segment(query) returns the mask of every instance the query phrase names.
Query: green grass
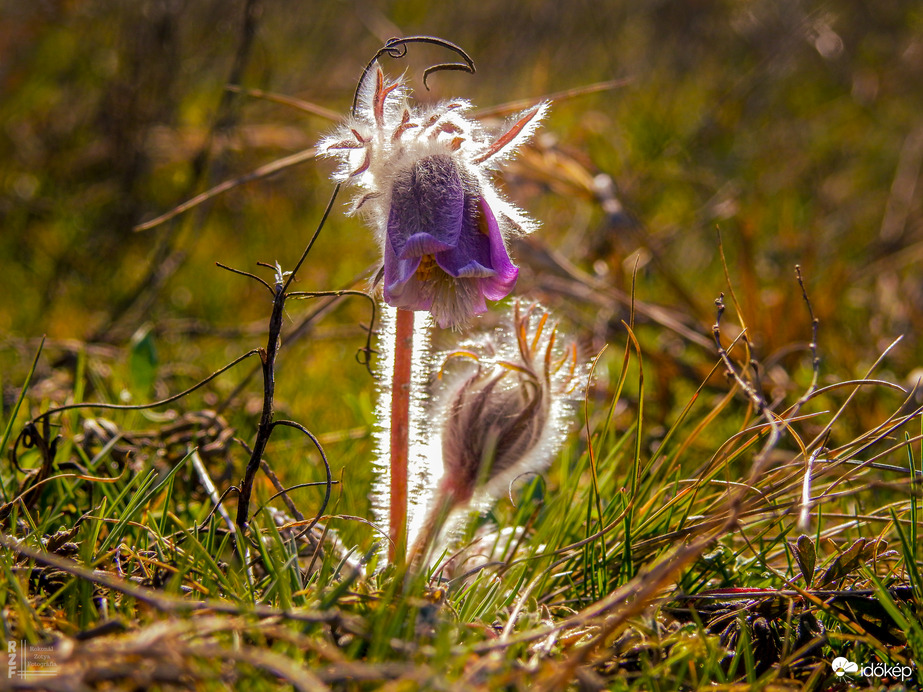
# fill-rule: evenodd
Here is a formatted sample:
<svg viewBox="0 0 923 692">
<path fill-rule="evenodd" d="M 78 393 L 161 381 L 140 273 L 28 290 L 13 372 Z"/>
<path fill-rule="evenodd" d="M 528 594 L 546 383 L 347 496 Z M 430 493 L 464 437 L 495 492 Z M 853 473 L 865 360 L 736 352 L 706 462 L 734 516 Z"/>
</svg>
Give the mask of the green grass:
<svg viewBox="0 0 923 692">
<path fill-rule="evenodd" d="M 316 528 L 308 540 L 295 538 L 296 528 L 280 529 L 265 511 L 251 522 L 249 569 L 233 556 L 230 533 L 203 493 L 187 453 L 161 446 L 158 468 L 129 472 L 131 456 L 143 457 L 157 441 L 133 442 L 118 460 L 113 440 L 89 442 L 85 433 L 69 440 L 92 475 L 58 471 L 35 497 L 8 486 L 8 536 L 19 535 L 32 553 L 7 544 L 5 604 L 9 632 L 34 644 L 118 623 L 107 662 L 80 674 L 92 677 L 131 659 L 143 636 L 157 632 L 166 650 L 149 653 L 155 670 L 146 682 L 172 684 L 157 677 L 167 655 L 182 661 L 177 673 L 195 684 L 221 670 L 239 683 L 270 684 L 315 669 L 333 686 L 362 687 L 354 678 L 401 679 L 424 687 L 454 685 L 556 688 L 589 676 L 618 689 L 671 689 L 717 684 L 798 686 L 811 679 L 827 680 L 833 654 L 861 660 L 912 661 L 919 652 L 917 555 L 915 477 L 849 463 L 882 447 L 913 462 L 917 439 L 899 431 L 919 421 L 919 414 L 892 419 L 827 451 L 828 460 L 815 466 L 811 497 L 832 496 L 811 513 L 815 539 L 799 539 L 802 568 L 793 559 L 804 465 L 800 450 L 780 442 L 772 452 L 779 457 L 754 484 L 748 464 L 768 434 L 743 404 L 699 387 L 655 441 L 633 413 L 622 426 L 612 419 L 628 389 L 618 386 L 611 401 L 587 406 L 593 451 L 575 435 L 545 479 L 530 482 L 515 506 L 504 500 L 471 527 L 480 535 L 496 526 L 521 530 L 513 549 L 499 537 L 480 540 L 479 557 L 446 572 L 405 574 L 390 567 L 372 574 L 360 564 L 379 536 L 369 530 L 350 554 Z M 850 395 L 835 388 L 818 397 L 820 412 L 790 424 L 792 439 L 847 417 Z M 823 621 L 827 634 L 806 655 L 796 625 L 805 612 Z M 873 591 L 884 606 L 869 616 L 849 602 L 849 594 Z M 642 382 L 637 354 L 627 349 L 619 382 Z M 38 465 L 38 452 L 19 449 L 22 469 Z M 86 431 L 92 411 L 76 410 L 72 426 Z M 36 550 L 76 559 L 32 562 Z M 68 674 L 87 663 L 67 658 L 57 665 Z M 875 506 L 865 497 L 869 483 L 879 484 Z M 137 414 L 113 410 L 113 426 Z M 102 583 L 76 564 L 102 571 Z M 900 402 L 886 389 L 869 395 Z M 301 622 L 299 612 L 318 616 L 318 622 Z M 176 622 L 185 610 L 195 628 Z M 313 641 L 308 648 L 292 646 L 292 641 Z M 760 592 L 715 592 L 756 587 Z"/>
</svg>

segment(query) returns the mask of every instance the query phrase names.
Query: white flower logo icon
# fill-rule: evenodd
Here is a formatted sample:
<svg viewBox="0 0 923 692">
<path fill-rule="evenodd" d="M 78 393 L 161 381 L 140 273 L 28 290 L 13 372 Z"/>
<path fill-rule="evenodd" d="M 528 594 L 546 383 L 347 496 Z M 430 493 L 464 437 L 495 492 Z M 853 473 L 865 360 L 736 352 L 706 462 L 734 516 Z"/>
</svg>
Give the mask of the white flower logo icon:
<svg viewBox="0 0 923 692">
<path fill-rule="evenodd" d="M 847 674 L 858 672 L 859 667 L 857 663 L 850 661 L 844 657 L 837 657 L 831 663 L 833 670 L 836 676 L 841 677 Z"/>
</svg>

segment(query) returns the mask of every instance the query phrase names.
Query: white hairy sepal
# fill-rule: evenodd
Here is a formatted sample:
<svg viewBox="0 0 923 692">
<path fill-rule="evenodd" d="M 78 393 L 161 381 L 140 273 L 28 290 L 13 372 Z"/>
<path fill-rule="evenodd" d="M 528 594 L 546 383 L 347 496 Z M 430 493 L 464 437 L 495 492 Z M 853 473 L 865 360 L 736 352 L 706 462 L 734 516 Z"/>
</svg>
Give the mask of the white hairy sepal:
<svg viewBox="0 0 923 692">
<path fill-rule="evenodd" d="M 463 177 L 475 181 L 481 195 L 493 211 L 505 243 L 511 236 L 531 233 L 538 225 L 499 193 L 493 180 L 493 171 L 529 139 L 547 113 L 550 103 L 543 102 L 513 117 L 504 133 L 494 137 L 476 121 L 465 115 L 473 106 L 465 99 L 455 99 L 424 108 L 413 107 L 409 101 L 410 91 L 401 79 L 388 82 L 377 62 L 369 71 L 360 86 L 356 112 L 333 133 L 321 140 L 317 147 L 320 155 L 339 159 L 339 165 L 333 175 L 335 180 L 358 188 L 348 213 L 363 215 L 375 232 L 380 245 L 385 242 L 394 181 L 423 158 L 436 155 L 446 155 L 452 158 Z"/>
</svg>

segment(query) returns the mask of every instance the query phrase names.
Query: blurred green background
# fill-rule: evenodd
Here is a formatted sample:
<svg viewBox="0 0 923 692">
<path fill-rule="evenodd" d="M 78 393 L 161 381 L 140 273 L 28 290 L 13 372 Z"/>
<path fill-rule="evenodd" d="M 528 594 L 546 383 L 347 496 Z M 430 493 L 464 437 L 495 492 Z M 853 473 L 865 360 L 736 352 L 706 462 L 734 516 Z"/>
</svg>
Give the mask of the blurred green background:
<svg viewBox="0 0 923 692">
<path fill-rule="evenodd" d="M 592 356 L 608 341 L 624 344 L 625 301 L 637 266 L 636 299 L 654 309 L 636 318 L 652 379 L 653 417 L 667 417 L 679 391 L 694 388 L 716 359 L 709 342 L 716 296 L 727 288 L 717 243 L 720 230 L 732 283 L 773 398 L 795 393 L 810 377 L 810 320 L 793 272 L 800 263 L 820 326 L 819 347 L 826 381 L 860 376 L 894 337 L 906 335 L 878 375 L 908 383 L 921 357 L 923 221 L 919 179 L 923 157 L 923 5 L 916 1 L 834 2 L 696 0 L 691 2 L 319 2 L 215 0 L 1 1 L 0 6 L 0 366 L 6 407 L 13 401 L 42 334 L 49 336 L 31 403 L 63 402 L 72 392 L 76 352 L 89 353 L 87 398 L 132 401 L 179 391 L 244 351 L 263 344 L 270 305 L 265 288 L 215 267 L 215 261 L 272 278 L 256 261 L 293 267 L 331 194 L 331 161 L 309 162 L 241 186 L 150 231 L 132 229 L 211 187 L 315 144 L 334 124 L 325 118 L 224 89 L 227 83 L 287 95 L 345 114 L 363 66 L 389 36 L 419 34 L 440 35 L 470 52 L 478 74 L 437 73 L 427 93 L 419 80 L 424 66 L 451 58 L 437 48 L 413 45 L 406 61 L 383 61 L 389 73 L 406 73 L 421 101 L 462 96 L 485 108 L 609 80 L 624 80 L 618 88 L 557 100 L 535 143 L 503 172 L 508 195 L 542 223 L 542 231 L 512 248 L 523 269 L 518 294 L 537 298 L 564 313 Z M 372 447 L 368 434 L 374 382 L 355 358 L 369 317 L 367 303 L 354 298 L 330 307 L 300 339 L 283 340 L 277 391 L 279 415 L 298 419 L 326 439 L 335 471 L 366 462 Z M 343 195 L 299 277 L 298 291 L 362 287 L 377 259 L 371 235 L 359 220 L 343 216 Z M 261 397 L 257 379 L 237 392 L 248 365 L 186 401 L 184 408 L 215 406 L 235 394 L 228 413 L 243 438 L 251 437 Z M 288 482 L 317 479 L 317 466 L 300 462 L 310 451 L 295 438 L 269 452 L 286 459 Z M 131 337 L 150 328 L 146 352 L 156 375 L 151 386 L 129 364 Z M 287 314 L 289 333 L 318 305 L 292 301 Z M 345 484 L 351 511 L 360 512 L 366 487 Z M 604 359 L 596 387 L 606 390 L 610 365 Z M 684 335 L 664 326 L 658 314 L 683 327 Z"/>
</svg>

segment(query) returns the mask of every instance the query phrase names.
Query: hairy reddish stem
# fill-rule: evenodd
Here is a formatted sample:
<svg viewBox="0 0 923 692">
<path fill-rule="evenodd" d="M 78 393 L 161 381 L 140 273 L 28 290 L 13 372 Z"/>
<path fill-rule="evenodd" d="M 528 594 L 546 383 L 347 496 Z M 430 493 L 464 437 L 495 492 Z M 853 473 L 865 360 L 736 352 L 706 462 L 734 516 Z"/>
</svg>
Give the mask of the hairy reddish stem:
<svg viewBox="0 0 923 692">
<path fill-rule="evenodd" d="M 407 535 L 406 529 L 408 497 L 409 413 L 410 405 L 411 369 L 413 350 L 414 312 L 398 308 L 396 320 L 396 335 L 394 349 L 394 365 L 391 392 L 390 459 L 390 543 L 389 556 L 392 562 L 401 563 L 405 560 Z"/>
</svg>

